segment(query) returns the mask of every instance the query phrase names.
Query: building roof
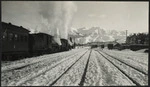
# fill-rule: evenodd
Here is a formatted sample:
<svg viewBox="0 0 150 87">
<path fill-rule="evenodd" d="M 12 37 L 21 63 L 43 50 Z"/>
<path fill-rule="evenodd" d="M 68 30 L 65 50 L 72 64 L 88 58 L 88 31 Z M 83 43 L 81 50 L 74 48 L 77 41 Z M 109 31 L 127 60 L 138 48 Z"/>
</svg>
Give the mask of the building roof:
<svg viewBox="0 0 150 87">
<path fill-rule="evenodd" d="M 8 23 L 2 22 L 2 30 L 6 30 L 7 29 L 12 31 L 23 32 L 30 32 L 30 31 L 21 26 L 14 25 L 10 23 Z"/>
</svg>

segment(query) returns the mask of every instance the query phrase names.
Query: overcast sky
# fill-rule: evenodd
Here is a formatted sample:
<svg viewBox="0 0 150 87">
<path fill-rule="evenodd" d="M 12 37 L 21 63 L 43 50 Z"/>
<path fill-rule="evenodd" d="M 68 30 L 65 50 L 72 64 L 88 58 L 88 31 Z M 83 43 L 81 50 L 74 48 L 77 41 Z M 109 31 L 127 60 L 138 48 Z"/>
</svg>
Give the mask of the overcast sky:
<svg viewBox="0 0 150 87">
<path fill-rule="evenodd" d="M 138 1 L 132 2 L 113 2 L 91 1 L 74 1 L 74 5 L 75 4 L 77 8 L 76 13 L 75 12 L 73 18 L 72 23 L 72 27 L 75 28 L 79 28 L 84 27 L 89 28 L 94 26 L 98 26 L 102 28 L 107 30 L 111 30 L 112 29 L 121 31 L 122 30 L 127 30 L 130 32 L 148 32 L 148 30 L 149 4 L 148 2 L 136 2 Z M 23 1 L 18 2 L 16 1 L 2 1 L 2 21 L 8 22 L 12 22 L 14 24 L 21 25 L 25 27 L 32 28 L 36 28 L 37 24 L 38 26 L 40 22 L 40 15 L 38 15 L 38 7 L 39 9 L 38 3 L 41 3 L 36 1 L 31 2 Z"/>
<path fill-rule="evenodd" d="M 148 2 L 76 2 L 77 4 L 78 9 L 75 17 L 73 23 L 74 25 L 72 26 L 77 27 L 85 26 L 89 27 L 94 26 L 99 26 L 105 29 L 126 30 L 124 29 L 126 29 L 130 31 L 131 32 L 141 32 L 148 31 L 148 11 L 149 6 Z"/>
</svg>

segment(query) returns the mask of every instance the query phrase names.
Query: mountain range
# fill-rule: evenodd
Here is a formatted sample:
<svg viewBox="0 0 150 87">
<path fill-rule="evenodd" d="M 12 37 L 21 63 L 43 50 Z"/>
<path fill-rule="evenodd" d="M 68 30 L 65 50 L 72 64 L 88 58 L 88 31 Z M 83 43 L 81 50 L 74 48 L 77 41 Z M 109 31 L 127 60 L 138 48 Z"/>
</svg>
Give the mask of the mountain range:
<svg viewBox="0 0 150 87">
<path fill-rule="evenodd" d="M 103 29 L 99 27 L 93 27 L 86 29 L 88 28 L 82 27 L 84 28 L 74 29 L 76 28 L 71 28 L 69 32 L 69 36 L 74 37 L 75 39 L 75 41 L 76 43 L 85 44 L 89 42 L 102 42 L 115 41 L 115 40 L 120 43 L 124 43 L 126 38 L 126 34 L 125 31 L 108 30 Z"/>
</svg>

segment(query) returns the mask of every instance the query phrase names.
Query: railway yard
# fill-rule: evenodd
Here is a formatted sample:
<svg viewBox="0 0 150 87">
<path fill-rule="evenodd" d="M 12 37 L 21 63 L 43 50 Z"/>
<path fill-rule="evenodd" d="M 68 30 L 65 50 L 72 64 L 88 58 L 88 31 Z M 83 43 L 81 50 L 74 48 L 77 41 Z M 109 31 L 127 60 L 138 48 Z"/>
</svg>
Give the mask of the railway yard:
<svg viewBox="0 0 150 87">
<path fill-rule="evenodd" d="M 148 84 L 148 53 L 143 53 L 131 51 L 121 51 L 104 49 L 96 48 L 92 49 L 86 48 L 80 48 L 76 49 L 73 49 L 69 51 L 62 52 L 51 54 L 46 54 L 44 55 L 31 58 L 27 58 L 19 60 L 9 62 L 9 61 L 6 62 L 2 61 L 1 64 L 1 86 L 147 86 Z"/>
</svg>

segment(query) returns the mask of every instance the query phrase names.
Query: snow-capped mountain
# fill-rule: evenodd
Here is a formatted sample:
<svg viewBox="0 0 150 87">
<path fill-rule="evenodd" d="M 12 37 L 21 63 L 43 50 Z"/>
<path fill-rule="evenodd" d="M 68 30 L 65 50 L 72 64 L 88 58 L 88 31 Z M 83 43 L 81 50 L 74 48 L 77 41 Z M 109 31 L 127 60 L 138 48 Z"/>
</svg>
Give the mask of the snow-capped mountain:
<svg viewBox="0 0 150 87">
<path fill-rule="evenodd" d="M 102 42 L 113 41 L 115 40 L 120 43 L 124 43 L 125 41 L 125 36 L 126 38 L 125 33 L 125 31 L 108 30 L 105 30 L 99 27 L 92 27 L 88 29 L 84 27 L 83 28 L 75 29 L 76 28 L 70 29 L 69 35 L 76 38 L 75 41 L 77 43 L 86 44 L 84 43 L 93 42 Z"/>
</svg>

